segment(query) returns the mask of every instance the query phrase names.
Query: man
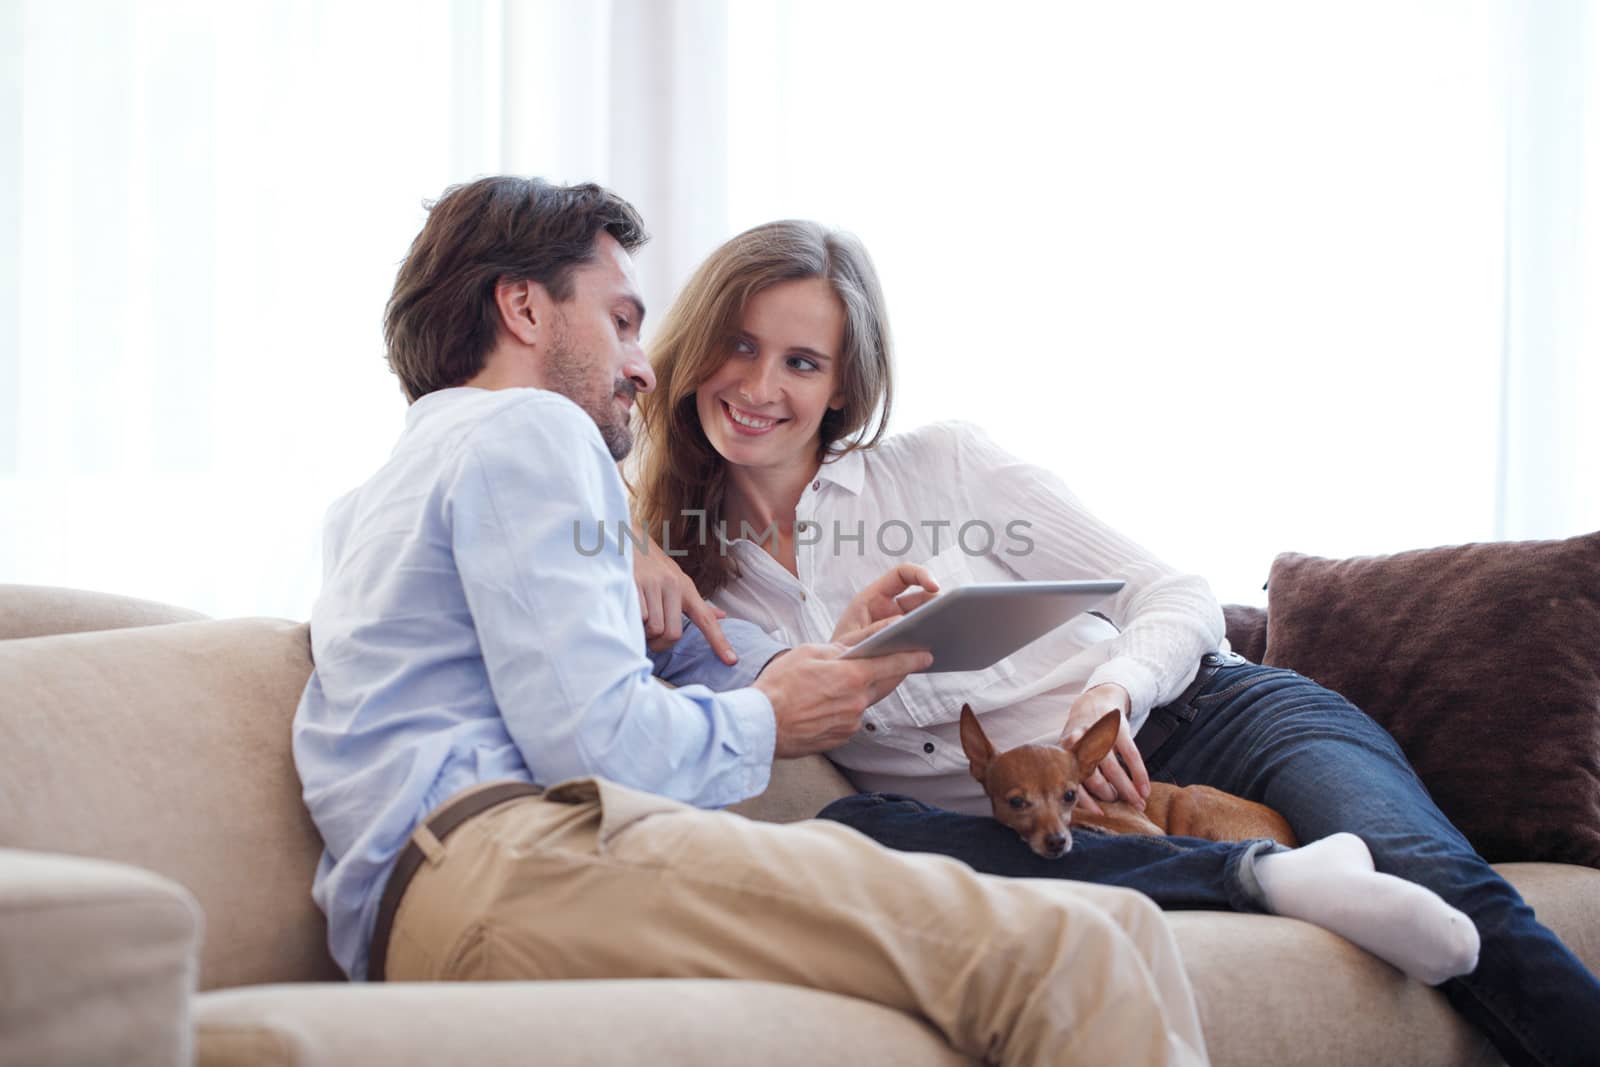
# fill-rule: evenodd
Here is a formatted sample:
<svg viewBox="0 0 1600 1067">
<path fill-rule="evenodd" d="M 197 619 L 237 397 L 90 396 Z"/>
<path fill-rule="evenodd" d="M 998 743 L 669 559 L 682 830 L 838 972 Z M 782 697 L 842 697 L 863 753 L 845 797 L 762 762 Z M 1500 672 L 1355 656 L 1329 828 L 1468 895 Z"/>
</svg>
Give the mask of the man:
<svg viewBox="0 0 1600 1067">
<path fill-rule="evenodd" d="M 660 975 L 745 978 L 794 983 L 866 998 L 928 1018 L 962 1051 L 1011 1063 L 1069 1063 L 1099 1048 L 1130 1064 L 1204 1062 L 1196 1011 L 1170 933 L 1147 900 L 1123 891 L 989 880 L 950 860 L 888 853 L 835 824 L 768 825 L 709 810 L 762 792 L 773 760 L 826 750 L 852 735 L 865 708 L 927 662 L 923 653 L 843 661 L 839 644 L 778 648 L 752 628 L 729 624 L 739 662 L 722 663 L 692 626 L 674 648 L 648 657 L 627 553 L 581 551 L 578 532 L 628 514 L 614 462 L 628 451 L 631 397 L 655 384 L 638 342 L 643 310 L 629 253 L 646 239 L 634 209 L 602 188 L 493 177 L 449 190 L 434 206 L 399 273 L 384 323 L 389 360 L 413 406 L 390 461 L 329 511 L 324 589 L 311 618 L 315 667 L 295 719 L 295 753 L 307 804 L 327 845 L 314 885 L 335 957 L 352 978 L 431 979 L 573 978 Z M 868 622 L 866 602 L 900 593 L 906 580 L 892 576 L 851 605 L 843 626 Z"/>
</svg>

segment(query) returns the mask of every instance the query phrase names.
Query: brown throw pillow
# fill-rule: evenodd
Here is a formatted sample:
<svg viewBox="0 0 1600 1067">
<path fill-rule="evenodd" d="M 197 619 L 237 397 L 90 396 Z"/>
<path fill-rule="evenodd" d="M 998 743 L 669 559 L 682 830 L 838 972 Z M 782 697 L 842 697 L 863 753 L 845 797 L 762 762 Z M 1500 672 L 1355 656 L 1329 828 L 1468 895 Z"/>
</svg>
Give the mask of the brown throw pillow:
<svg viewBox="0 0 1600 1067">
<path fill-rule="evenodd" d="M 1249 605 L 1228 604 L 1223 606 L 1227 638 L 1232 651 L 1255 663 L 1264 663 L 1268 624 L 1268 613 L 1266 609 Z"/>
<path fill-rule="evenodd" d="M 1291 668 L 1344 695 L 1393 734 L 1440 806 L 1488 861 L 1541 860 L 1600 866 L 1600 532 L 1560 541 L 1473 544 L 1340 561 L 1287 553 L 1274 561 L 1269 580 L 1269 621 L 1264 663 Z"/>
</svg>

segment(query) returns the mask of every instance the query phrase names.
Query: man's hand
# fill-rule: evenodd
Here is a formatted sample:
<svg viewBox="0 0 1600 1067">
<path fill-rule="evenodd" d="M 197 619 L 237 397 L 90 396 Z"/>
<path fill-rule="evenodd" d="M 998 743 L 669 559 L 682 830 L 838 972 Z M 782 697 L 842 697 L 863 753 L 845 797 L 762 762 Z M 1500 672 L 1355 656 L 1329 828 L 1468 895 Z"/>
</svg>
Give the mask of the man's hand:
<svg viewBox="0 0 1600 1067">
<path fill-rule="evenodd" d="M 775 758 L 793 758 L 833 749 L 851 738 L 858 729 L 865 710 L 895 688 L 908 673 L 930 666 L 932 654 L 918 651 L 852 660 L 838 658 L 847 648 L 840 644 L 798 646 L 768 663 L 753 686 L 767 695 L 773 706 L 777 727 Z"/>
<path fill-rule="evenodd" d="M 881 627 L 877 625 L 906 613 L 931 599 L 939 590 L 938 584 L 926 568 L 910 564 L 899 564 L 857 593 L 837 621 L 832 640 L 845 645 L 853 645 Z"/>
<path fill-rule="evenodd" d="M 1120 717 L 1118 733 L 1112 749 L 1091 776 L 1083 780 L 1084 792 L 1078 802 L 1088 811 L 1097 815 L 1102 812 L 1095 800 L 1111 801 L 1121 799 L 1143 811 L 1150 788 L 1148 774 L 1129 727 L 1128 714 L 1131 708 L 1131 698 L 1126 689 L 1114 683 L 1105 683 L 1087 690 L 1074 701 L 1061 736 L 1062 743 L 1069 745 L 1076 742 L 1092 724 L 1109 712 L 1117 712 Z"/>
<path fill-rule="evenodd" d="M 633 570 L 638 591 L 648 647 L 653 651 L 663 651 L 671 647 L 683 636 L 682 616 L 686 614 L 704 634 L 710 647 L 729 665 L 737 662 L 737 654 L 721 629 L 719 620 L 726 617 L 726 613 L 703 599 L 690 579 L 664 549 L 643 537 L 635 526 L 636 543 L 643 543 L 646 548 L 633 551 Z"/>
</svg>

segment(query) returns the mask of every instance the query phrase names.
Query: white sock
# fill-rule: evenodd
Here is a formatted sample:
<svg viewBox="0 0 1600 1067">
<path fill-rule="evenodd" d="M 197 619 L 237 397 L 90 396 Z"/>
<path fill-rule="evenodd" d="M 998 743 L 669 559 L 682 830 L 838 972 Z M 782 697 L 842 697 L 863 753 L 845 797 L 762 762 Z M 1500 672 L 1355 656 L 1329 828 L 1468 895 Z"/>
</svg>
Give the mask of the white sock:
<svg viewBox="0 0 1600 1067">
<path fill-rule="evenodd" d="M 1427 888 L 1377 871 L 1366 844 L 1354 834 L 1339 833 L 1294 850 L 1255 856 L 1254 871 L 1270 912 L 1319 924 L 1430 986 L 1472 971 L 1478 962 L 1479 935 L 1470 919 Z"/>
</svg>

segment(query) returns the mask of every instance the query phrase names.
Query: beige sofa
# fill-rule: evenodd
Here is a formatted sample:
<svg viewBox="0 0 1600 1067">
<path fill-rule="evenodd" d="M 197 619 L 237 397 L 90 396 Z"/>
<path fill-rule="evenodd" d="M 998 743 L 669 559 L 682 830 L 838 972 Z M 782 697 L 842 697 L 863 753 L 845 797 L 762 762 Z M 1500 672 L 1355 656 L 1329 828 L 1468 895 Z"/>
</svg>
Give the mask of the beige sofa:
<svg viewBox="0 0 1600 1067">
<path fill-rule="evenodd" d="M 0 586 L 0 1063 L 8 1064 L 385 1064 L 966 1064 L 923 1021 L 867 1003 L 802 989 L 738 981 L 647 980 L 466 985 L 353 985 L 344 982 L 325 950 L 323 920 L 308 896 L 320 844 L 302 804 L 290 754 L 288 725 L 310 666 L 306 626 L 265 619 L 199 620 L 190 613 L 106 595 Z M 1276 917 L 1190 912 L 1169 915 L 1195 986 L 1211 1053 L 1216 1064 L 1484 1064 L 1498 1062 L 1485 1042 L 1457 1020 L 1442 997 L 1322 930 Z M 1514 863 L 1501 868 L 1592 969 L 1600 968 L 1600 870 Z M 784 821 L 805 817 L 849 788 L 828 762 L 814 759 L 779 765 L 769 792 L 739 809 L 750 817 Z"/>
</svg>

